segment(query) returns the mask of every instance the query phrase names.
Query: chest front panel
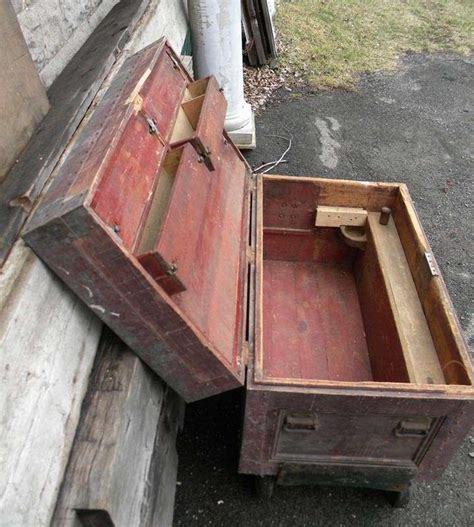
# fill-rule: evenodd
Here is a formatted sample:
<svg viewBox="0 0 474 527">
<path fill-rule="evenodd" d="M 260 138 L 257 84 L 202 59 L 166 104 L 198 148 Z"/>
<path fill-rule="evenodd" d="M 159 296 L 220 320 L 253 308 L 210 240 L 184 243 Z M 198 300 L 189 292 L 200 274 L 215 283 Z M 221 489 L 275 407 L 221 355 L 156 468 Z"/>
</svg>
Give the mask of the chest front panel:
<svg viewBox="0 0 474 527">
<path fill-rule="evenodd" d="M 362 486 L 359 476 L 369 478 L 378 471 L 385 471 L 387 476 L 384 489 L 397 482 L 397 475 L 403 473 L 406 484 L 415 476 L 424 479 L 431 479 L 440 475 L 472 424 L 474 405 L 471 401 L 448 400 L 442 396 L 421 398 L 408 394 L 396 397 L 356 393 L 341 395 L 305 391 L 256 388 L 251 381 L 246 394 L 245 414 L 239 470 L 243 473 L 278 476 L 289 471 L 293 474 L 314 465 L 314 472 L 333 474 L 324 484 L 334 484 L 337 480 L 335 473 L 345 474 L 347 481 L 356 476 L 358 486 Z"/>
<path fill-rule="evenodd" d="M 273 454 L 273 460 L 285 462 L 363 463 L 367 464 L 380 462 L 381 459 L 385 464 L 416 463 L 424 445 L 437 430 L 437 419 L 427 416 L 379 415 L 348 415 L 281 411 Z"/>
</svg>

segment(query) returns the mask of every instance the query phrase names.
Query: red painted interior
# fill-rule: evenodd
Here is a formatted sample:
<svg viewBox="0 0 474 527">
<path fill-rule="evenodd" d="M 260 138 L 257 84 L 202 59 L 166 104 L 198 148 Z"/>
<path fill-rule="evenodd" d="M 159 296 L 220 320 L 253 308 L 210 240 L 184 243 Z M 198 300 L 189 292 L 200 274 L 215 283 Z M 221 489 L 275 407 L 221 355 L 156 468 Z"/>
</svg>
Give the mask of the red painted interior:
<svg viewBox="0 0 474 527">
<path fill-rule="evenodd" d="M 316 207 L 320 202 L 342 206 L 370 206 L 370 200 L 366 195 L 348 196 L 334 189 L 330 192 L 324 186 L 308 181 L 283 181 L 270 179 L 264 181 L 262 201 L 263 241 L 261 249 L 262 265 L 262 373 L 264 378 L 287 379 L 326 380 L 353 382 L 374 381 L 380 372 L 373 371 L 361 306 L 359 284 L 354 269 L 364 253 L 346 244 L 337 228 L 316 228 L 314 224 Z M 365 307 L 370 306 L 370 298 L 366 297 Z M 400 380 L 394 376 L 391 380 Z"/>
<path fill-rule="evenodd" d="M 264 377 L 279 378 L 314 379 L 348 381 L 371 381 L 372 377 L 364 329 L 355 282 L 350 264 L 326 262 L 273 260 L 265 259 L 263 263 L 263 329 Z"/>
<path fill-rule="evenodd" d="M 198 161 L 199 155 L 190 144 L 184 146 L 174 181 L 166 214 L 152 253 L 161 260 L 177 266 L 176 276 L 185 287 L 185 291 L 173 294 L 173 301 L 202 333 L 225 362 L 233 367 L 236 367 L 242 344 L 242 316 L 243 282 L 245 274 L 244 256 L 246 251 L 246 233 L 248 226 L 246 211 L 247 181 L 246 167 L 234 149 L 221 135 L 219 158 L 220 162 L 216 170 L 210 171 L 205 164 Z"/>
<path fill-rule="evenodd" d="M 115 96 L 122 102 L 118 109 L 128 108 L 127 120 L 120 137 L 106 161 L 98 155 L 102 172 L 99 184 L 92 201 L 91 206 L 104 222 L 117 232 L 127 249 L 131 249 L 137 237 L 153 191 L 160 164 L 165 152 L 165 144 L 170 135 L 177 114 L 177 110 L 188 80 L 185 73 L 174 64 L 169 51 L 165 48 L 157 55 L 152 53 L 156 62 L 150 72 L 140 60 L 139 67 L 131 77 L 134 81 L 135 99 L 129 94 L 126 103 L 122 100 L 124 94 Z M 109 125 L 110 130 L 104 130 L 107 135 L 115 133 L 115 125 Z M 153 47 L 143 52 L 144 58 L 153 52 Z M 154 133 L 150 133 L 150 123 L 155 125 Z"/>
<path fill-rule="evenodd" d="M 142 115 L 138 114 L 131 117 L 127 124 L 123 134 L 108 161 L 96 192 L 91 203 L 92 207 L 105 223 L 118 232 L 126 248 L 131 249 L 138 232 L 154 186 L 159 165 L 165 150 L 164 145 L 157 136 L 148 133 L 148 124 Z"/>
<path fill-rule="evenodd" d="M 143 106 L 142 111 L 144 115 L 153 119 L 159 132 L 167 141 L 170 138 L 178 107 L 181 101 L 188 80 L 182 71 L 176 66 L 171 57 L 169 51 L 161 54 L 159 59 L 143 86 L 140 94 L 143 99 Z"/>
<path fill-rule="evenodd" d="M 187 168 L 183 166 L 182 178 L 177 178 L 169 210 L 163 230 L 164 235 L 159 242 L 160 250 L 167 260 L 180 262 L 180 275 L 188 290 L 173 296 L 175 302 L 199 328 L 230 364 L 235 365 L 240 352 L 242 332 L 242 319 L 243 281 L 245 273 L 242 257 L 246 249 L 246 238 L 241 234 L 247 230 L 246 204 L 247 180 L 246 168 L 233 147 L 222 142 L 219 168 L 212 172 L 205 169 L 195 172 L 191 167 L 204 166 L 197 162 L 197 154 L 193 149 L 189 150 L 191 156 L 196 156 Z M 185 223 L 181 218 L 189 218 Z"/>
</svg>

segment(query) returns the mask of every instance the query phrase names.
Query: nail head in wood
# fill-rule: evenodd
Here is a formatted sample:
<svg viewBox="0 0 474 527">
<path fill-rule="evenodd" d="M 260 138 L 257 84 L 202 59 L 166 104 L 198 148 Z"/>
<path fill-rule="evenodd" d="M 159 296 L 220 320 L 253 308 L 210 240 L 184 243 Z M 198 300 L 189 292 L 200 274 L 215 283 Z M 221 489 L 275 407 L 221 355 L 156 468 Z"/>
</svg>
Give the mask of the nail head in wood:
<svg viewBox="0 0 474 527">
<path fill-rule="evenodd" d="M 382 207 L 380 216 L 379 223 L 383 225 L 387 225 L 389 221 L 391 213 L 391 209 L 388 207 Z"/>
</svg>

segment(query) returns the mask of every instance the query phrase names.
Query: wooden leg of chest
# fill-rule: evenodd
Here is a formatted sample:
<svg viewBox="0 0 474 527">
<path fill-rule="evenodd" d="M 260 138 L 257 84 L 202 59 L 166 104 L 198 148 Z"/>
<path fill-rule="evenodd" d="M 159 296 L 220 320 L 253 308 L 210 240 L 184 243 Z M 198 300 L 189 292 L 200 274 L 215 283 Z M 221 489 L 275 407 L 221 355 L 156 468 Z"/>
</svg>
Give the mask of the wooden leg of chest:
<svg viewBox="0 0 474 527">
<path fill-rule="evenodd" d="M 410 500 L 412 492 L 412 486 L 409 484 L 403 489 L 399 491 L 387 491 L 386 495 L 393 508 L 405 508 L 408 504 Z"/>
<path fill-rule="evenodd" d="M 275 482 L 275 478 L 272 476 L 255 476 L 255 488 L 257 496 L 261 499 L 268 500 L 272 497 L 274 489 Z"/>
</svg>

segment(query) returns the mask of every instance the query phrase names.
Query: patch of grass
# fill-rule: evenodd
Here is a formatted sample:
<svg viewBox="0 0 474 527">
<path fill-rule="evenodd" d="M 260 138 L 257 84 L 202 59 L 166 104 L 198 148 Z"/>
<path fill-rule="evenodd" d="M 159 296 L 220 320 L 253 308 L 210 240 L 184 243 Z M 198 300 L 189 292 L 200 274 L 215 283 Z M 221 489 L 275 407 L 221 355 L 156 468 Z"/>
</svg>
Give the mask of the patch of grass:
<svg viewBox="0 0 474 527">
<path fill-rule="evenodd" d="M 319 88 L 352 87 L 355 82 L 355 75 L 359 73 L 396 69 L 398 56 L 405 51 L 452 52 L 468 55 L 474 50 L 474 5 L 472 0 L 299 0 L 280 0 L 276 23 L 278 34 L 282 44 L 280 59 L 283 65 L 305 76 L 309 82 Z"/>
</svg>

